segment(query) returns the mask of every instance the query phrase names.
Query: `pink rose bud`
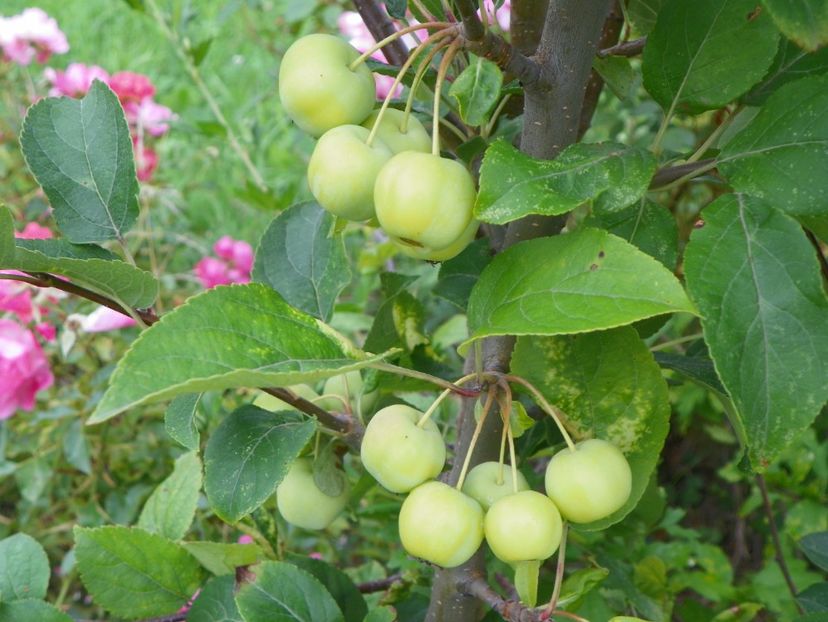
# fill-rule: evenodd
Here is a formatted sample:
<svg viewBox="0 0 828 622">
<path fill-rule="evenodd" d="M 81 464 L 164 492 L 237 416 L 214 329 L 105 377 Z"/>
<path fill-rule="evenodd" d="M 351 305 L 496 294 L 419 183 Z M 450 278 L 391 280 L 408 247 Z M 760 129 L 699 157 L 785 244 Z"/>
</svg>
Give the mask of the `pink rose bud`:
<svg viewBox="0 0 828 622">
<path fill-rule="evenodd" d="M 51 386 L 54 380 L 47 360 L 40 346 L 32 333 L 16 322 L 8 319 L 0 319 L 0 419 L 6 419 L 13 415 L 18 409 L 31 410 L 34 406 L 37 393 Z"/>
<path fill-rule="evenodd" d="M 46 341 L 51 342 L 55 341 L 57 330 L 55 326 L 47 322 L 43 322 L 36 324 L 35 329 Z"/>
<path fill-rule="evenodd" d="M 226 234 L 217 240 L 213 247 L 214 253 L 223 260 L 229 261 L 233 259 L 235 240 Z"/>
<path fill-rule="evenodd" d="M 104 306 L 99 306 L 96 310 L 85 316 L 81 316 L 81 328 L 84 332 L 91 333 L 106 332 L 137 325 L 135 320 L 131 317 Z"/>
<path fill-rule="evenodd" d="M 211 257 L 203 257 L 196 265 L 194 269 L 196 275 L 204 288 L 208 289 L 220 285 L 228 284 L 232 282 L 228 272 L 228 268 L 226 264 L 217 258 Z"/>
<path fill-rule="evenodd" d="M 254 253 L 251 245 L 243 241 L 236 241 L 233 246 L 232 256 L 232 260 L 236 267 L 243 272 L 249 274 L 252 269 L 254 261 Z"/>
</svg>

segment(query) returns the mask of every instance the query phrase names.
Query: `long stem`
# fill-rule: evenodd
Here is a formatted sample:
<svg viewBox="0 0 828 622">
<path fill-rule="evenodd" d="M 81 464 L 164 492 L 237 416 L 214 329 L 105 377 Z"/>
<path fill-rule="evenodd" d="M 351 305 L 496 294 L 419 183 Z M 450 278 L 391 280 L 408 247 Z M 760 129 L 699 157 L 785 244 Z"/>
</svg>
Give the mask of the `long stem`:
<svg viewBox="0 0 828 622">
<path fill-rule="evenodd" d="M 559 409 L 548 402 L 536 387 L 521 377 L 512 375 L 504 375 L 503 377 L 506 381 L 520 384 L 529 390 L 533 395 L 536 401 L 544 411 L 552 417 L 562 435 L 570 450 L 575 450 L 575 445 L 569 434 L 565 428 L 561 419 L 565 418 L 565 414 Z"/>
<path fill-rule="evenodd" d="M 385 98 L 366 142 L 366 145 L 370 146 L 380 126 L 383 117 L 397 89 L 411 66 L 428 44 L 433 43 L 453 34 L 452 30 L 446 29 L 438 32 L 428 38 L 410 54 L 408 58 L 399 71 Z"/>
<path fill-rule="evenodd" d="M 484 139 L 489 137 L 499 116 L 511 98 L 511 94 L 506 94 L 500 101 L 490 117 L 489 121 L 481 130 L 481 135 Z"/>
<path fill-rule="evenodd" d="M 651 147 L 652 152 L 657 155 L 661 152 L 661 143 L 671 120 L 674 114 L 676 106 L 678 102 L 678 96 L 674 98 L 669 109 L 665 115 L 659 128 Z"/>
<path fill-rule="evenodd" d="M 427 23 L 417 24 L 403 28 L 386 37 L 367 50 L 357 58 L 350 64 L 349 68 L 352 72 L 362 63 L 369 58 L 376 52 L 388 44 L 411 32 L 418 30 L 433 29 L 444 29 L 451 25 L 446 22 L 425 22 Z"/>
<path fill-rule="evenodd" d="M 492 405 L 496 389 L 496 385 L 491 385 L 488 393 L 487 398 L 482 410 L 480 418 L 477 423 L 464 459 L 463 465 L 456 485 L 456 490 L 461 490 L 470 464 L 472 455 L 479 436 Z"/>
<path fill-rule="evenodd" d="M 559 546 L 555 580 L 552 596 L 548 605 L 544 612 L 544 616 L 549 617 L 555 611 L 560 595 L 565 565 L 565 558 L 568 529 L 568 523 L 564 522 L 562 529 L 561 541 Z"/>
<path fill-rule="evenodd" d="M 408 120 L 412 109 L 416 91 L 419 87 L 421 82 L 431 63 L 439 51 L 447 46 L 449 42 L 441 41 L 431 49 L 418 68 L 408 94 L 403 121 L 401 125 L 401 130 L 404 134 L 407 130 Z"/>
<path fill-rule="evenodd" d="M 430 406 L 421 417 L 417 424 L 418 427 L 422 428 L 434 413 L 442 402 L 444 400 L 454 391 L 451 389 L 445 389 Z M 476 377 L 476 374 L 470 374 L 465 376 L 464 376 L 455 381 L 455 385 L 461 385 Z"/>
<path fill-rule="evenodd" d="M 432 383 L 445 389 L 449 389 L 455 393 L 464 397 L 477 397 L 481 391 L 473 389 L 465 389 L 445 380 L 435 376 L 389 363 L 377 362 L 368 366 L 370 367 L 385 372 L 421 380 Z"/>
<path fill-rule="evenodd" d="M 729 126 L 735 117 L 739 109 L 740 108 L 735 108 L 729 115 L 719 126 L 715 128 L 708 137 L 702 144 L 686 161 L 688 163 L 695 162 L 699 160 L 709 148 L 721 135 Z"/>
<path fill-rule="evenodd" d="M 654 345 L 649 348 L 651 352 L 667 349 L 676 345 L 697 340 L 703 337 L 703 333 L 695 333 L 697 334 L 688 335 L 665 342 Z"/>
<path fill-rule="evenodd" d="M 651 189 L 653 191 L 665 191 L 681 185 L 690 180 L 706 172 L 716 168 L 718 166 L 718 162 L 714 158 L 714 160 L 706 164 L 695 169 L 672 182 L 660 187 Z"/>
<path fill-rule="evenodd" d="M 216 119 L 225 131 L 231 148 L 241 161 L 260 190 L 266 189 L 266 184 L 261 174 L 255 166 L 224 115 L 220 107 L 202 78 L 200 73 L 190 57 L 182 47 L 178 38 L 169 26 L 153 0 L 146 1 L 156 22 L 166 37 L 173 45 L 174 50 L 179 58 Z"/>
<path fill-rule="evenodd" d="M 439 128 L 441 92 L 444 80 L 452 60 L 459 49 L 460 41 L 456 40 L 452 42 L 441 61 L 436 79 L 434 99 L 433 125 L 432 148 L 432 155 L 439 157 L 440 153 L 439 144 Z"/>
</svg>

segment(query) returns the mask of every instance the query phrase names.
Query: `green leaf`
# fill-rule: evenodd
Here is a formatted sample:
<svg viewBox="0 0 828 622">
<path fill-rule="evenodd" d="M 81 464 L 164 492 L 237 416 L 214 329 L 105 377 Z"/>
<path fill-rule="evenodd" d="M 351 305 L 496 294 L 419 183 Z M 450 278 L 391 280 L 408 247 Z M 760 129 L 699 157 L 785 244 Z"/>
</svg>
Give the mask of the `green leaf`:
<svg viewBox="0 0 828 622">
<path fill-rule="evenodd" d="M 468 125 L 474 127 L 483 125 L 486 121 L 490 112 L 498 101 L 503 80 L 502 72 L 496 64 L 480 56 L 471 56 L 470 63 L 461 73 L 452 84 L 449 90 L 449 95 L 456 101 L 461 118 Z"/>
<path fill-rule="evenodd" d="M 666 383 L 651 354 L 633 327 L 622 327 L 616 329 L 579 335 L 548 338 L 519 338 L 512 359 L 512 370 L 535 385 L 547 399 L 566 413 L 568 429 L 576 439 L 598 438 L 612 442 L 625 454 L 632 471 L 632 491 L 627 503 L 609 517 L 577 528 L 588 530 L 603 529 L 621 520 L 635 507 L 645 490 L 656 466 L 669 426 L 670 407 Z"/>
<path fill-rule="evenodd" d="M 138 526 L 146 530 L 173 540 L 181 539 L 187 533 L 195 515 L 202 482 L 202 467 L 200 459 L 194 450 L 177 459 L 172 473 L 154 490 L 145 504 L 138 521 Z"/>
<path fill-rule="evenodd" d="M 27 599 L 11 602 L 5 602 L 0 605 L 0 622 L 73 622 L 72 618 L 50 604 L 38 599 Z"/>
<path fill-rule="evenodd" d="M 128 618 L 145 618 L 173 613 L 186 604 L 200 586 L 204 575 L 197 561 L 181 546 L 162 537 L 137 528 L 118 526 L 107 526 L 93 529 L 75 527 L 76 558 L 82 581 L 96 603 L 116 616 Z"/>
<path fill-rule="evenodd" d="M 755 619 L 758 614 L 765 608 L 764 605 L 758 603 L 744 602 L 734 606 L 729 607 L 712 618 L 710 622 L 750 622 Z"/>
<path fill-rule="evenodd" d="M 23 153 L 29 168 L 49 199 L 59 228 L 68 240 L 77 244 L 119 238 L 133 225 L 138 215 L 138 186 L 133 159 L 133 148 L 127 123 L 117 97 L 103 81 L 95 80 L 84 98 L 80 100 L 50 97 L 41 100 L 30 108 L 24 121 L 20 140 Z"/>
<path fill-rule="evenodd" d="M 828 612 L 828 581 L 811 585 L 796 596 L 796 601 L 807 613 Z"/>
<path fill-rule="evenodd" d="M 619 238 L 601 230 L 582 228 L 570 234 L 521 242 L 496 257 L 483 272 L 470 297 L 468 308 L 469 328 L 473 339 L 491 335 L 549 335 L 577 333 L 616 327 L 661 314 L 682 311 L 696 313 L 680 283 L 663 265 Z"/>
<path fill-rule="evenodd" d="M 756 0 L 698 0 L 694 2 L 683 0 L 667 0 L 659 14 L 655 27 L 649 35 L 643 54 L 642 68 L 645 88 L 664 109 L 697 113 L 721 107 L 743 94 L 763 77 L 776 54 L 778 33 L 768 15 L 763 11 L 755 12 Z"/>
<path fill-rule="evenodd" d="M 325 321 L 330 319 L 337 296 L 350 281 L 351 275 L 342 237 L 332 234 L 334 217 L 313 201 L 293 206 L 275 218 L 264 233 L 257 249 L 253 275 L 253 280 L 270 285 L 291 305 Z"/>
<path fill-rule="evenodd" d="M 387 606 L 383 606 L 371 610 L 364 618 L 364 622 L 395 622 L 397 619 L 397 612 L 392 608 Z"/>
<path fill-rule="evenodd" d="M 537 560 L 532 560 L 528 561 L 519 561 L 514 564 L 514 581 L 515 589 L 519 597 L 520 602 L 528 607 L 535 607 L 537 604 L 538 593 L 539 571 L 541 562 Z"/>
<path fill-rule="evenodd" d="M 235 602 L 235 577 L 231 575 L 213 577 L 203 587 L 187 614 L 186 622 L 243 622 Z"/>
<path fill-rule="evenodd" d="M 42 546 L 28 534 L 18 533 L 0 540 L 0 602 L 14 601 L 29 598 L 42 599 L 46 596 L 50 573 L 49 561 Z"/>
<path fill-rule="evenodd" d="M 706 341 L 720 378 L 729 392 L 746 430 L 749 454 L 754 469 L 761 471 L 801 432 L 810 425 L 828 398 L 826 361 L 828 357 L 828 332 L 826 325 L 828 306 L 813 248 L 796 222 L 759 201 L 742 195 L 724 195 L 703 210 L 704 226 L 694 231 L 686 250 L 685 269 L 688 287 L 703 316 L 702 323 Z"/>
<path fill-rule="evenodd" d="M 666 0 L 627 0 L 627 15 L 638 33 L 642 35 L 648 34 L 654 27 L 659 13 Z"/>
<path fill-rule="evenodd" d="M 629 59 L 621 56 L 610 56 L 602 58 L 596 56 L 593 60 L 593 67 L 598 73 L 616 97 L 622 100 L 627 100 L 634 95 L 639 85 L 636 79 L 636 74 Z"/>
<path fill-rule="evenodd" d="M 71 421 L 64 434 L 62 444 L 63 452 L 67 462 L 82 472 L 88 475 L 92 475 L 92 468 L 89 453 L 88 443 L 84 434 L 83 422 L 78 418 Z"/>
<path fill-rule="evenodd" d="M 234 575 L 238 567 L 252 565 L 260 561 L 263 555 L 261 548 L 257 544 L 224 543 L 201 541 L 192 541 L 181 543 L 190 554 L 194 556 L 205 569 L 215 575 Z"/>
<path fill-rule="evenodd" d="M 189 299 L 142 333 L 119 363 L 110 380 L 110 385 L 87 423 L 99 423 L 135 406 L 174 397 L 180 394 L 240 387 L 285 386 L 309 382 L 363 367 L 383 357 L 379 356 L 368 357 L 323 323 L 291 307 L 273 289 L 261 284 L 216 287 Z"/>
<path fill-rule="evenodd" d="M 432 291 L 436 295 L 445 299 L 464 311 L 467 305 L 470 294 L 482 271 L 492 259 L 489 240 L 485 238 L 473 242 L 459 255 L 441 264 L 436 285 Z"/>
<path fill-rule="evenodd" d="M 407 11 L 407 0 L 386 0 L 385 6 L 389 16 L 395 19 L 404 19 Z"/>
<path fill-rule="evenodd" d="M 365 341 L 365 348 L 374 351 L 380 351 L 399 346 L 409 351 L 420 345 L 428 343 L 428 339 L 423 333 L 423 326 L 425 311 L 422 304 L 405 288 L 417 278 L 395 273 L 382 273 L 380 277 L 384 296 L 384 300 L 377 311 L 373 323 Z"/>
<path fill-rule="evenodd" d="M 345 489 L 347 483 L 347 479 L 344 473 L 337 465 L 338 458 L 335 452 L 334 441 L 333 439 L 317 451 L 312 466 L 312 472 L 315 486 L 325 494 L 332 497 L 337 497 L 341 495 Z"/>
<path fill-rule="evenodd" d="M 587 594 L 603 582 L 610 573 L 606 568 L 597 567 L 590 567 L 577 570 L 568 576 L 564 581 L 561 588 L 561 595 L 559 601 L 559 605 L 563 607 L 570 603 L 575 603 L 579 601 Z"/>
<path fill-rule="evenodd" d="M 257 579 L 253 582 L 244 584 L 237 594 L 236 601 L 245 622 L 345 622 L 342 614 L 331 596 L 322 584 L 309 574 L 290 564 L 282 562 L 265 562 L 253 569 Z"/>
<path fill-rule="evenodd" d="M 828 167 L 828 102 L 828 74 L 800 79 L 783 86 L 773 93 L 752 121 L 723 148 L 719 158 L 719 169 L 735 190 L 762 198 L 775 207 L 795 216 L 824 216 L 828 214 L 828 175 L 824 175 Z"/>
<path fill-rule="evenodd" d="M 486 223 L 503 224 L 530 214 L 552 215 L 565 213 L 588 201 L 598 200 L 605 211 L 619 210 L 633 203 L 646 192 L 656 167 L 656 159 L 647 151 L 614 143 L 576 144 L 569 146 L 554 160 L 536 160 L 524 154 L 503 140 L 494 143 L 487 149 L 480 171 L 480 187 L 475 206 L 475 216 Z"/>
<path fill-rule="evenodd" d="M 791 39 L 804 48 L 813 51 L 828 43 L 828 4 L 823 0 L 761 0 L 764 6 L 770 14 L 777 26 L 785 36 Z"/>
<path fill-rule="evenodd" d="M 304 417 L 298 413 L 289 411 L 272 413 L 251 405 L 241 407 L 225 418 L 209 439 L 205 452 L 205 490 L 210 504 L 223 520 L 233 523 L 257 508 L 275 491 L 288 469 L 315 432 L 316 424 L 314 420 Z"/>
<path fill-rule="evenodd" d="M 752 106 L 762 105 L 772 93 L 783 85 L 795 80 L 812 75 L 818 75 L 828 72 L 828 46 L 813 53 L 804 51 L 790 41 L 783 39 L 780 44 L 779 50 L 766 76 L 744 98 L 746 103 Z"/>
<path fill-rule="evenodd" d="M 28 272 L 42 272 L 66 277 L 77 284 L 114 299 L 128 306 L 140 308 L 149 307 L 158 295 L 158 282 L 152 274 L 120 260 L 115 255 L 96 245 L 79 245 L 56 239 L 31 240 L 15 239 L 11 213 L 5 208 L 0 207 L 0 269 L 13 269 Z"/>
<path fill-rule="evenodd" d="M 662 367 L 676 372 L 711 390 L 716 392 L 723 396 L 727 396 L 727 392 L 717 376 L 713 362 L 708 358 L 684 356 L 660 352 L 655 352 L 654 357 L 657 363 Z"/>
<path fill-rule="evenodd" d="M 799 542 L 799 546 L 809 560 L 824 571 L 828 572 L 828 530 L 810 534 L 802 538 Z"/>
<path fill-rule="evenodd" d="M 642 197 L 638 202 L 619 211 L 608 212 L 600 207 L 596 208 L 584 222 L 585 225 L 604 229 L 636 246 L 645 253 L 657 259 L 669 269 L 674 271 L 678 258 L 678 230 L 675 219 L 670 211 Z"/>
<path fill-rule="evenodd" d="M 178 396 L 170 403 L 165 413 L 165 430 L 174 440 L 190 450 L 198 450 L 200 443 L 200 435 L 195 422 L 197 409 L 202 393 L 191 393 Z"/>
<path fill-rule="evenodd" d="M 291 555 L 289 559 L 291 563 L 315 577 L 320 583 L 324 585 L 335 601 L 343 614 L 345 622 L 362 622 L 368 612 L 365 600 L 351 579 L 342 571 L 328 563 L 303 555 Z"/>
</svg>

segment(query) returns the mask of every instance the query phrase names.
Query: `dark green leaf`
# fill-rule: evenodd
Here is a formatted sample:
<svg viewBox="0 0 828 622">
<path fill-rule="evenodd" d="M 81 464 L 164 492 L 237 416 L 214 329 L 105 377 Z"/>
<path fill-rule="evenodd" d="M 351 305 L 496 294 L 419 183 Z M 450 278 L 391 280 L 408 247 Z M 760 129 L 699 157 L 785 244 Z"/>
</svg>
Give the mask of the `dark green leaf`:
<svg viewBox="0 0 828 622">
<path fill-rule="evenodd" d="M 429 342 L 422 329 L 425 312 L 422 305 L 405 287 L 414 281 L 415 277 L 393 273 L 381 273 L 384 300 L 376 314 L 370 331 L 365 341 L 365 348 L 371 351 L 380 351 L 400 346 L 409 351 L 419 345 Z"/>
<path fill-rule="evenodd" d="M 828 4 L 823 0 L 761 0 L 764 6 L 771 15 L 775 23 L 785 36 L 793 40 L 802 47 L 812 51 L 828 43 Z"/>
<path fill-rule="evenodd" d="M 238 387 L 285 386 L 313 381 L 360 368 L 382 356 L 369 357 L 323 323 L 291 307 L 270 287 L 260 284 L 217 287 L 189 299 L 142 333 L 119 363 L 102 398 L 88 423 L 100 423 L 132 407 L 189 393 Z"/>
<path fill-rule="evenodd" d="M 287 472 L 289 467 L 316 431 L 316 422 L 293 412 L 272 413 L 250 405 L 241 407 L 225 418 L 209 439 L 205 452 L 205 490 L 210 504 L 222 519 L 232 523 L 253 511 L 272 495 Z"/>
<path fill-rule="evenodd" d="M 352 581 L 346 574 L 330 564 L 304 555 L 290 555 L 290 562 L 315 577 L 320 583 L 324 585 L 339 607 L 343 614 L 345 622 L 362 622 L 367 614 L 367 606 L 364 598 Z"/>
<path fill-rule="evenodd" d="M 70 423 L 64 434 L 62 443 L 64 455 L 68 463 L 87 475 L 91 475 L 92 469 L 90 460 L 88 444 L 83 429 L 84 429 L 83 422 L 79 419 L 74 419 Z"/>
<path fill-rule="evenodd" d="M 642 66 L 645 88 L 665 110 L 679 110 L 694 113 L 721 107 L 740 96 L 761 79 L 772 62 L 777 49 L 778 33 L 771 20 L 764 11 L 754 12 L 757 0 L 666 0 L 644 49 Z"/>
<path fill-rule="evenodd" d="M 670 411 L 667 385 L 651 354 L 632 327 L 622 327 L 613 330 L 550 338 L 518 338 L 511 366 L 513 372 L 532 382 L 548 400 L 566 412 L 568 430 L 577 439 L 598 438 L 612 442 L 624 452 L 632 471 L 632 492 L 626 504 L 611 516 L 587 525 L 579 525 L 578 529 L 602 529 L 621 520 L 635 507 L 645 490 L 656 465 L 667 434 Z"/>
<path fill-rule="evenodd" d="M 0 622 L 73 622 L 72 618 L 50 604 L 38 599 L 26 599 L 13 602 L 7 602 L 0 604 Z"/>
<path fill-rule="evenodd" d="M 138 186 L 133 159 L 133 149 L 127 123 L 117 97 L 103 81 L 95 80 L 83 100 L 49 97 L 41 100 L 29 109 L 23 124 L 21 147 L 28 166 L 50 200 L 58 226 L 65 237 L 71 242 L 82 243 L 119 238 L 133 225 L 138 215 Z"/>
<path fill-rule="evenodd" d="M 176 611 L 187 603 L 201 585 L 204 575 L 197 561 L 181 546 L 160 536 L 139 529 L 119 526 L 108 526 L 94 529 L 75 527 L 76 555 L 82 581 L 96 603 L 118 617 L 141 618 L 165 615 Z"/>
<path fill-rule="evenodd" d="M 828 354 L 828 305 L 813 249 L 796 222 L 759 201 L 740 195 L 726 195 L 716 200 L 702 212 L 705 226 L 694 231 L 686 251 L 685 268 L 688 287 L 703 316 L 702 323 L 707 344 L 721 380 L 731 396 L 746 430 L 750 461 L 756 470 L 764 470 L 780 452 L 812 422 L 828 398 L 827 368 Z"/>
<path fill-rule="evenodd" d="M 395 19 L 404 19 L 407 11 L 407 0 L 386 0 L 385 5 L 389 16 Z"/>
<path fill-rule="evenodd" d="M 717 376 L 713 362 L 708 358 L 684 356 L 660 352 L 656 352 L 653 357 L 661 367 L 672 370 L 709 389 L 715 391 L 725 397 L 727 393 Z"/>
<path fill-rule="evenodd" d="M 206 57 L 211 47 L 213 41 L 213 37 L 208 37 L 188 49 L 187 51 L 192 60 L 194 65 L 197 67 L 201 64 Z"/>
<path fill-rule="evenodd" d="M 332 497 L 338 497 L 343 493 L 347 480 L 344 473 L 337 465 L 338 460 L 334 448 L 334 443 L 331 441 L 318 451 L 313 462 L 312 471 L 315 485 L 325 494 Z"/>
<path fill-rule="evenodd" d="M 796 599 L 800 606 L 808 613 L 828 612 L 828 581 L 811 585 L 797 595 Z"/>
<path fill-rule="evenodd" d="M 257 250 L 253 276 L 254 280 L 270 285 L 291 305 L 325 321 L 330 319 L 336 297 L 350 281 L 351 275 L 341 235 L 332 235 L 334 217 L 313 201 L 291 207 L 275 218 L 263 235 Z"/>
<path fill-rule="evenodd" d="M 236 600 L 245 622 L 345 622 L 342 614 L 331 596 L 322 584 L 309 574 L 293 565 L 282 562 L 265 562 L 253 569 L 257 579 L 253 582 L 244 584 L 237 595 Z"/>
<path fill-rule="evenodd" d="M 204 568 L 215 575 L 235 575 L 237 567 L 253 565 L 262 559 L 263 553 L 260 547 L 256 544 L 226 543 L 199 541 L 190 541 L 181 543 L 189 553 L 195 557 Z"/>
<path fill-rule="evenodd" d="M 364 619 L 364 622 L 394 622 L 398 619 L 396 612 L 392 607 L 383 606 L 378 608 L 372 609 Z"/>
<path fill-rule="evenodd" d="M 187 614 L 186 622 L 243 622 L 235 602 L 235 578 L 232 574 L 212 578 L 203 587 Z"/>
<path fill-rule="evenodd" d="M 602 228 L 634 245 L 647 254 L 657 259 L 672 271 L 675 267 L 678 259 L 678 231 L 675 219 L 670 211 L 646 199 L 642 198 L 633 205 L 616 212 L 609 212 L 597 206 L 583 224 Z"/>
<path fill-rule="evenodd" d="M 158 283 L 152 274 L 120 260 L 115 255 L 96 245 L 79 245 L 56 239 L 43 239 L 35 240 L 15 239 L 11 215 L 7 209 L 0 207 L 0 258 L 0 269 L 13 269 L 28 272 L 42 272 L 66 277 L 77 284 L 114 299 L 127 306 L 141 308 L 149 307 L 158 295 Z"/>
<path fill-rule="evenodd" d="M 634 94 L 638 86 L 636 75 L 628 58 L 617 56 L 609 56 L 604 58 L 596 57 L 593 61 L 593 67 L 598 73 L 613 93 L 621 100 L 627 100 Z"/>
<path fill-rule="evenodd" d="M 745 97 L 745 102 L 750 105 L 755 106 L 763 104 L 772 93 L 783 85 L 795 80 L 812 75 L 818 75 L 828 72 L 828 46 L 813 53 L 804 51 L 790 41 L 783 39 L 780 44 L 779 50 L 767 74 L 762 81 L 753 88 Z"/>
<path fill-rule="evenodd" d="M 610 211 L 624 208 L 639 199 L 647 190 L 656 166 L 655 158 L 647 151 L 612 143 L 587 144 L 578 143 L 567 148 L 554 160 L 536 160 L 522 153 L 504 141 L 497 141 L 487 149 L 480 172 L 480 189 L 475 206 L 475 216 L 485 222 L 503 224 L 530 214 L 552 215 L 565 213 L 588 201 L 599 200 L 604 210 Z"/>
<path fill-rule="evenodd" d="M 578 333 L 620 326 L 653 316 L 680 311 L 695 313 L 694 308 L 675 276 L 660 263 L 619 238 L 601 230 L 582 228 L 566 235 L 521 242 L 496 257 L 483 272 L 470 297 L 468 308 L 469 327 L 473 338 L 502 334 L 521 335 L 549 335 Z"/>
<path fill-rule="evenodd" d="M 785 85 L 772 94 L 755 118 L 723 148 L 719 158 L 719 169 L 735 189 L 764 199 L 775 207 L 795 216 L 815 216 L 828 214 L 828 177 L 825 173 L 828 168 L 828 103 L 828 75 L 807 77 Z"/>
<path fill-rule="evenodd" d="M 49 581 L 50 573 L 49 562 L 43 547 L 29 535 L 22 533 L 17 533 L 0 541 L 0 601 L 5 602 L 30 598 L 39 599 L 45 598 Z"/>
<path fill-rule="evenodd" d="M 802 538 L 799 542 L 799 546 L 811 562 L 828 573 L 828 530 L 810 534 Z"/>
<path fill-rule="evenodd" d="M 191 393 L 178 396 L 170 403 L 165 413 L 165 428 L 169 436 L 189 450 L 198 450 L 200 442 L 200 435 L 195 423 L 197 407 L 201 397 L 202 393 Z"/>
<path fill-rule="evenodd" d="M 452 84 L 449 90 L 449 95 L 456 100 L 461 119 L 469 126 L 476 127 L 484 124 L 488 118 L 489 113 L 494 107 L 498 100 L 503 80 L 503 76 L 498 65 L 480 56 L 471 56 L 471 62 L 461 73 Z"/>
<path fill-rule="evenodd" d="M 484 238 L 471 243 L 460 255 L 441 264 L 437 282 L 432 293 L 449 301 L 461 309 L 465 310 L 470 294 L 482 271 L 491 260 L 492 256 L 488 239 Z"/>
<path fill-rule="evenodd" d="M 153 492 L 145 504 L 138 521 L 138 526 L 150 532 L 156 533 L 172 540 L 181 539 L 187 533 L 195 515 L 202 482 L 202 465 L 196 451 L 180 456 L 176 461 L 173 471 Z"/>
</svg>

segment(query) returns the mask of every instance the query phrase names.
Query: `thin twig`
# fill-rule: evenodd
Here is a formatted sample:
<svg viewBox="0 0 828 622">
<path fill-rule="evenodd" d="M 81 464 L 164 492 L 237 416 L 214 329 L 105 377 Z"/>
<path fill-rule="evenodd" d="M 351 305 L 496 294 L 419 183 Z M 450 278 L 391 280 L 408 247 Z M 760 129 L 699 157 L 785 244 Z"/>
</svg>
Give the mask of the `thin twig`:
<svg viewBox="0 0 828 622">
<path fill-rule="evenodd" d="M 618 56 L 631 57 L 636 56 L 641 53 L 644 48 L 647 41 L 647 37 L 641 37 L 641 38 L 616 44 L 612 46 L 598 51 L 596 55 L 600 58 L 604 58 L 610 56 Z"/>
<path fill-rule="evenodd" d="M 397 573 L 383 579 L 361 583 L 357 587 L 360 593 L 365 594 L 386 591 L 394 584 L 402 581 L 402 577 L 401 574 Z"/>
<path fill-rule="evenodd" d="M 481 576 L 474 576 L 473 578 L 459 582 L 457 587 L 460 592 L 479 599 L 509 622 L 539 622 L 540 618 L 538 611 L 526 607 L 516 600 L 506 600 L 493 590 Z"/>
<path fill-rule="evenodd" d="M 798 591 L 794 583 L 788 567 L 783 555 L 781 543 L 776 525 L 772 506 L 769 497 L 765 480 L 761 474 L 757 474 L 756 479 L 762 498 L 764 509 L 768 522 L 775 551 L 775 558 L 789 590 L 800 613 L 804 613 L 804 610 L 796 599 Z"/>
<path fill-rule="evenodd" d="M 344 441 L 351 446 L 358 449 L 364 432 L 364 427 L 356 418 L 348 415 L 332 413 L 305 399 L 298 396 L 288 389 L 272 387 L 261 389 L 265 392 L 289 404 L 298 410 L 315 418 L 326 427 L 344 435 Z"/>
</svg>

